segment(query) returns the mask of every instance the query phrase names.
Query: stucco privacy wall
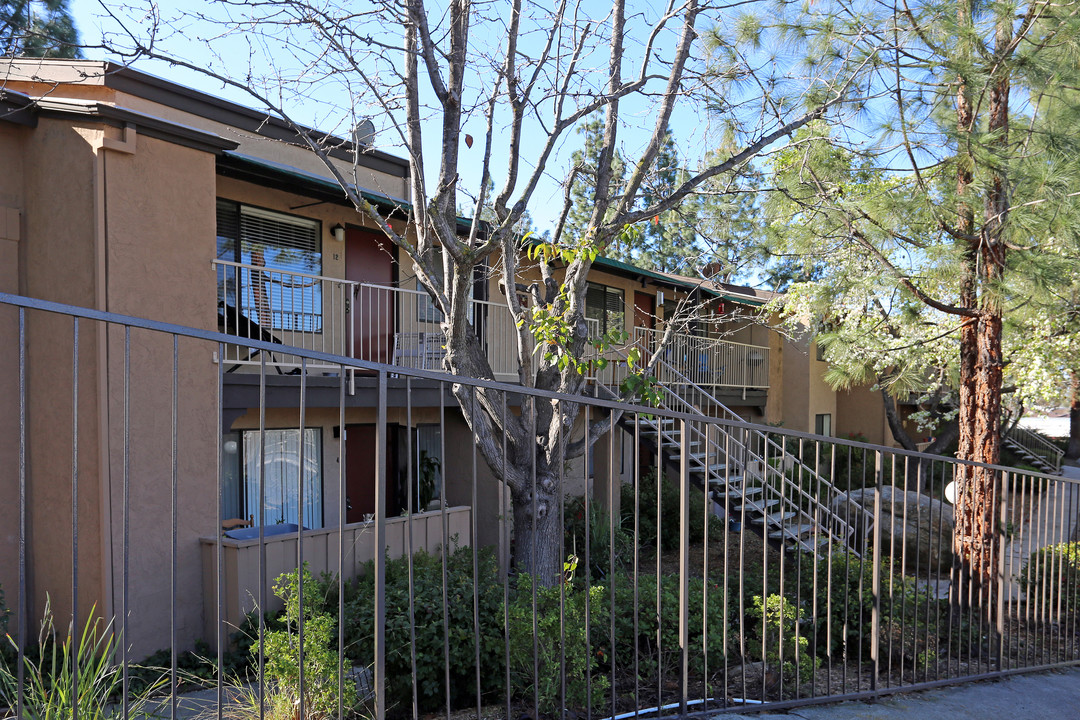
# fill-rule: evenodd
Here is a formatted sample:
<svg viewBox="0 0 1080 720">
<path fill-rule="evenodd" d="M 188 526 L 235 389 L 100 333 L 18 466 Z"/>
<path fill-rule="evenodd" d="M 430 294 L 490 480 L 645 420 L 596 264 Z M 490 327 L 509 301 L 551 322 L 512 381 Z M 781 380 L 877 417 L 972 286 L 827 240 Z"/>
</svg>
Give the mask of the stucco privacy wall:
<svg viewBox="0 0 1080 720">
<path fill-rule="evenodd" d="M 107 229 L 107 310 L 206 329 L 216 329 L 216 278 L 211 265 L 215 250 L 215 155 L 137 134 L 132 148 L 99 152 L 105 183 L 105 225 Z M 110 601 L 115 614 L 122 610 L 124 543 L 123 491 L 125 430 L 130 433 L 128 445 L 129 500 L 128 587 L 129 646 L 136 659 L 170 645 L 171 565 L 171 492 L 173 457 L 173 341 L 169 336 L 138 330 L 132 331 L 130 350 L 130 415 L 125 429 L 124 395 L 124 329 L 114 326 L 109 332 L 107 381 L 110 461 L 106 517 L 111 524 L 109 568 L 113 569 Z M 188 646 L 202 634 L 200 537 L 215 534 L 217 517 L 217 426 L 215 344 L 182 339 L 177 345 L 176 462 L 177 499 L 176 632 L 182 646 Z"/>
<path fill-rule="evenodd" d="M 30 129 L 0 122 L 0 168 L 5 168 L 0 174 L 0 291 L 17 294 L 19 290 L 19 248 L 23 219 L 23 180 L 24 162 L 22 146 Z M 0 416 L 0 495 L 5 499 L 0 504 L 0 588 L 4 589 L 10 610 L 17 610 L 19 517 L 18 496 L 19 419 L 17 412 L 2 412 Z M 0 308 L 0 361 L 0 407 L 17 409 L 19 400 L 18 373 L 18 312 L 11 307 Z M 16 627 L 17 618 L 11 617 L 11 626 Z"/>
</svg>

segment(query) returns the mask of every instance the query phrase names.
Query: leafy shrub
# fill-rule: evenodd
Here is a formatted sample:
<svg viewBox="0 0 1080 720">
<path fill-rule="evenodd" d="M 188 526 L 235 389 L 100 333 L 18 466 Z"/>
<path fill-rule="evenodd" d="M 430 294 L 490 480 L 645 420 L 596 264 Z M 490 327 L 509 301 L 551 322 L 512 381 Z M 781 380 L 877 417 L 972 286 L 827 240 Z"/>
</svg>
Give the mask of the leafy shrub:
<svg viewBox="0 0 1080 720">
<path fill-rule="evenodd" d="M 678 548 L 680 529 L 680 492 L 677 485 L 665 479 L 660 483 L 658 503 L 657 473 L 655 469 L 640 476 L 638 492 L 639 497 L 638 526 L 638 545 L 644 553 L 654 552 L 657 545 L 657 536 L 659 527 L 661 552 L 670 552 Z M 688 526 L 689 538 L 692 543 L 701 543 L 705 535 L 705 495 L 699 488 L 690 488 L 690 514 Z M 623 527 L 632 535 L 634 526 L 634 484 L 621 485 L 621 514 Z"/>
<path fill-rule="evenodd" d="M 614 660 L 622 670 L 634 667 L 635 654 L 641 683 L 650 683 L 660 676 L 672 677 L 678 674 L 681 657 L 679 642 L 679 579 L 677 575 L 662 575 L 660 582 L 660 608 L 657 607 L 657 580 L 655 575 L 639 575 L 637 581 L 637 634 L 634 630 L 634 583 L 632 574 L 622 573 L 614 576 L 615 607 Z M 725 592 L 721 585 L 689 577 L 688 614 L 690 650 L 688 656 L 691 673 L 702 675 L 707 661 L 710 676 L 722 671 L 726 649 L 724 645 L 726 620 L 724 600 Z M 598 634 L 603 637 L 596 643 L 610 654 L 609 628 L 605 625 Z M 707 654 L 702 652 L 703 629 Z"/>
<path fill-rule="evenodd" d="M 804 557 L 800 592 L 804 598 L 816 595 L 815 607 L 804 601 L 804 609 L 815 613 L 805 632 L 810 642 L 815 643 L 818 657 L 848 658 L 857 659 L 861 650 L 864 658 L 869 658 L 873 635 L 873 617 L 874 605 L 872 560 L 843 550 L 817 560 L 815 577 L 815 563 Z M 880 609 L 879 643 L 883 653 L 890 652 L 895 659 L 911 659 L 919 655 L 934 652 L 939 624 L 938 603 L 919 587 L 916 581 L 883 562 L 880 567 L 881 598 Z M 788 587 L 797 590 L 789 579 Z"/>
<path fill-rule="evenodd" d="M 591 644 L 587 641 L 585 619 L 587 601 L 589 605 L 591 628 L 608 628 L 608 588 L 579 583 L 560 586 L 536 588 L 536 641 L 534 649 L 533 618 L 533 585 L 531 576 L 519 575 L 516 579 L 516 593 L 509 607 L 510 663 L 511 686 L 519 700 L 531 704 L 535 700 L 541 713 L 553 716 L 561 714 L 562 678 L 566 678 L 565 707 L 574 709 L 597 708 L 606 702 L 610 684 L 608 676 L 596 673 L 605 656 L 603 646 L 598 643 Z"/>
<path fill-rule="evenodd" d="M 596 502 L 590 502 L 589 507 L 589 551 L 588 558 L 592 579 L 599 581 L 611 574 L 613 567 L 616 572 L 632 568 L 634 548 L 632 534 L 628 532 L 619 524 L 611 528 L 610 514 Z M 584 498 L 578 497 L 567 500 L 564 511 L 566 531 L 564 540 L 566 553 L 576 555 L 581 563 L 585 563 L 586 553 L 585 535 L 586 531 Z"/>
<path fill-rule="evenodd" d="M 1038 606 L 1045 604 L 1054 610 L 1071 613 L 1080 609 L 1080 542 L 1067 542 L 1041 548 L 1033 552 L 1025 563 L 1020 574 L 1020 583 L 1023 591 L 1035 597 L 1045 596 Z"/>
<path fill-rule="evenodd" d="M 442 557 L 419 551 L 413 556 L 413 583 L 415 618 L 416 693 L 420 712 L 436 711 L 445 705 L 447 666 L 449 670 L 449 690 L 451 707 L 457 708 L 476 703 L 476 650 L 474 631 L 479 634 L 481 690 L 484 695 L 502 693 L 504 680 L 503 591 L 494 554 L 490 549 L 481 549 L 478 556 L 479 628 L 474 627 L 473 606 L 473 561 L 471 548 L 462 547 L 447 557 L 446 609 L 449 625 L 443 621 Z M 385 653 L 386 689 L 389 706 L 400 710 L 412 708 L 413 689 L 409 608 L 409 569 L 407 557 L 386 562 L 385 578 L 386 617 L 385 622 L 386 649 Z M 374 563 L 369 561 L 364 574 L 350 591 L 345 608 L 346 653 L 358 664 L 369 665 L 374 661 Z M 449 647 L 448 663 L 443 652 L 447 636 Z"/>
<path fill-rule="evenodd" d="M 305 589 L 302 606 L 299 591 L 300 573 L 296 571 L 281 574 L 274 583 L 274 593 L 285 602 L 284 628 L 266 632 L 264 642 L 265 674 L 269 685 L 267 717 L 284 720 L 294 718 L 301 696 L 306 710 L 305 718 L 319 720 L 336 716 L 338 705 L 338 678 L 341 661 L 337 654 L 337 624 L 335 619 L 324 610 L 325 598 L 319 596 L 318 587 L 305 562 L 302 573 Z M 356 703 L 355 687 L 347 682 L 341 690 L 343 706 L 351 709 Z M 303 661 L 303 688 L 300 679 L 301 657 Z M 258 645 L 251 649 L 257 657 Z M 303 624 L 302 639 L 300 629 L 301 620 Z"/>
<path fill-rule="evenodd" d="M 820 662 L 811 650 L 805 629 L 806 614 L 793 602 L 778 594 L 770 594 L 763 600 L 761 596 L 752 596 L 750 607 L 746 611 L 746 622 L 743 627 L 747 637 L 745 646 L 750 659 L 758 661 L 764 660 L 767 666 L 780 669 L 785 682 L 794 683 L 796 679 L 804 683 L 811 681 Z M 762 647 L 766 650 L 762 658 Z"/>
</svg>

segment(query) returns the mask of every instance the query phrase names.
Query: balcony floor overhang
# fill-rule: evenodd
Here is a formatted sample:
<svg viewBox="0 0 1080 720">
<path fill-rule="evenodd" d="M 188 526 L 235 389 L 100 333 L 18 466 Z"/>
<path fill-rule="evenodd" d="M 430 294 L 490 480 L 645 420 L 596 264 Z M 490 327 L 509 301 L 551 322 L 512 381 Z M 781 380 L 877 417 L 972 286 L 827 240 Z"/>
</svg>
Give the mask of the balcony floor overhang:
<svg viewBox="0 0 1080 720">
<path fill-rule="evenodd" d="M 403 377 L 387 377 L 387 407 L 439 407 L 441 401 L 448 408 L 458 408 L 457 401 L 451 390 L 451 383 L 413 377 L 410 383 Z M 225 373 L 222 386 L 223 396 L 222 412 L 226 427 L 231 426 L 231 422 L 253 408 L 260 407 L 260 386 L 259 375 L 252 373 Z M 265 377 L 265 408 L 298 408 L 300 401 L 301 379 L 299 375 L 269 375 Z M 338 407 L 340 396 L 340 379 L 336 376 L 315 376 L 309 375 L 304 386 L 306 408 Z M 375 408 L 378 403 L 377 377 L 357 374 L 355 378 L 355 393 L 345 393 L 345 407 Z M 510 393 L 506 403 L 512 407 L 520 406 L 520 395 Z"/>
</svg>

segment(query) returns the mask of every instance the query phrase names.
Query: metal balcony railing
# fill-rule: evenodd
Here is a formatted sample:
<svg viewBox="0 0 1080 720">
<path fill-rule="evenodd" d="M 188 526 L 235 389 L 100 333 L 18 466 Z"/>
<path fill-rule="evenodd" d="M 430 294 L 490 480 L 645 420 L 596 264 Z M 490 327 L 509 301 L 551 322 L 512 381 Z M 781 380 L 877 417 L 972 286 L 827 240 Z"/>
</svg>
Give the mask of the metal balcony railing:
<svg viewBox="0 0 1080 720">
<path fill-rule="evenodd" d="M 350 316 L 357 283 L 335 278 L 220 260 L 214 260 L 217 281 L 218 329 L 225 334 L 247 340 L 256 340 L 282 345 L 281 352 L 267 352 L 267 364 L 278 368 L 299 368 L 302 362 L 298 356 L 287 351 L 287 347 L 349 356 L 353 356 L 353 329 Z M 222 361 L 227 366 L 259 365 L 262 361 L 261 353 L 240 342 L 226 346 Z M 309 370 L 333 369 L 325 364 L 308 362 Z"/>
<path fill-rule="evenodd" d="M 769 388 L 769 357 L 770 349 L 766 346 L 760 346 L 694 336 L 688 334 L 672 333 L 660 351 L 666 366 L 673 368 L 677 372 L 666 372 L 663 366 L 657 369 L 657 380 L 663 384 L 676 384 L 688 379 L 698 386 L 708 388 L 765 389 Z M 635 331 L 634 341 L 647 357 L 658 349 L 664 336 L 663 331 L 637 327 Z"/>
</svg>

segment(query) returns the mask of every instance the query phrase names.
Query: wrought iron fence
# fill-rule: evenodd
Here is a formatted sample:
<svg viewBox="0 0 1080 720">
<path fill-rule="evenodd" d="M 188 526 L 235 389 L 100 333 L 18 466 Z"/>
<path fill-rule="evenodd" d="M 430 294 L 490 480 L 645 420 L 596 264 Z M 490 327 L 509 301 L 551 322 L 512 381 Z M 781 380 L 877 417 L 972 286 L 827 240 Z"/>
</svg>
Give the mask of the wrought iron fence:
<svg viewBox="0 0 1080 720">
<path fill-rule="evenodd" d="M 0 294 L 0 319 L 18 330 L 0 354 L 6 378 L 1 418 L 18 430 L 0 440 L 0 473 L 9 498 L 0 577 L 10 609 L 0 608 L 10 641 L 0 666 L 0 716 L 30 714 L 59 699 L 42 688 L 99 688 L 86 704 L 58 712 L 76 718 L 106 704 L 124 718 L 155 712 L 171 717 L 408 717 L 464 711 L 484 717 L 557 716 L 567 709 L 585 718 L 690 716 L 856 698 L 1080 661 L 1080 549 L 1075 538 L 1080 491 L 1073 479 L 978 465 L 993 480 L 982 535 L 958 536 L 948 486 L 959 481 L 958 502 L 970 503 L 967 478 L 976 466 L 939 457 L 748 424 L 723 411 L 701 412 L 697 395 L 649 408 L 592 398 L 572 397 L 291 348 L 300 361 L 338 368 L 336 377 L 276 376 L 260 361 L 257 383 L 210 360 L 231 340 L 224 334 Z M 557 506 L 560 577 L 532 577 L 514 541 L 515 500 L 497 478 L 514 459 L 504 452 L 492 468 L 469 438 L 467 417 L 447 392 L 453 384 L 486 390 L 485 402 L 507 407 L 581 408 L 568 440 L 594 441 L 592 452 L 562 465 Z M 265 508 L 266 463 L 229 460 L 228 433 L 243 427 L 257 443 L 271 428 L 320 428 L 317 451 L 300 441 L 286 464 L 297 499 L 319 494 L 322 528 L 266 525 L 260 516 L 229 518 L 229 507 Z M 423 426 L 433 455 L 418 463 L 417 441 Z M 369 489 L 373 505 L 361 520 L 351 517 Z M 359 376 L 356 395 L 345 393 L 350 368 Z M 255 503 L 231 502 L 243 491 L 260 495 Z M 370 454 L 349 444 L 370 435 Z M 593 438 L 596 426 L 609 419 L 614 429 Z M 536 503 L 536 473 L 530 493 L 516 502 Z M 251 339 L 252 348 L 273 351 L 276 345 Z"/>
</svg>

